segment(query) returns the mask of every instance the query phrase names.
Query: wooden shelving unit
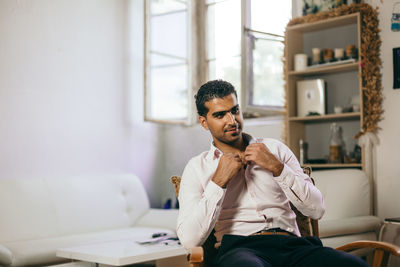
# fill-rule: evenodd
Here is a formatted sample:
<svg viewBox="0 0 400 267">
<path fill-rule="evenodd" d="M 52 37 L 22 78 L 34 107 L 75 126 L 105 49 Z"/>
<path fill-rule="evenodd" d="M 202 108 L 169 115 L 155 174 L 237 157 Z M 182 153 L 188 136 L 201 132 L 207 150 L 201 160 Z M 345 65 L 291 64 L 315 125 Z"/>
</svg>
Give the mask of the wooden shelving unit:
<svg viewBox="0 0 400 267">
<path fill-rule="evenodd" d="M 358 49 L 362 48 L 360 34 L 361 30 L 360 13 L 354 13 L 311 23 L 305 23 L 287 27 L 285 35 L 286 75 L 287 104 L 286 133 L 288 145 L 299 159 L 299 139 L 306 141 L 314 154 L 308 157 L 313 159 L 326 157 L 329 152 L 329 131 L 329 124 L 333 122 L 347 126 L 346 139 L 354 142 L 354 137 L 362 126 L 363 116 L 362 109 L 363 103 L 361 87 L 362 89 L 360 58 L 352 62 L 347 62 L 313 66 L 301 71 L 294 71 L 294 54 L 306 53 L 311 59 L 311 47 L 332 48 L 344 47 L 352 41 Z M 327 113 L 323 115 L 301 117 L 297 116 L 297 96 L 296 81 L 323 78 L 326 82 Z M 350 94 L 360 97 L 359 98 L 361 112 L 352 112 L 335 114 L 332 107 L 336 105 L 346 106 Z M 349 168 L 363 168 L 363 158 L 361 163 L 342 164 L 304 164 L 304 166 L 310 166 L 314 169 Z M 345 35 L 338 35 L 342 30 Z"/>
</svg>

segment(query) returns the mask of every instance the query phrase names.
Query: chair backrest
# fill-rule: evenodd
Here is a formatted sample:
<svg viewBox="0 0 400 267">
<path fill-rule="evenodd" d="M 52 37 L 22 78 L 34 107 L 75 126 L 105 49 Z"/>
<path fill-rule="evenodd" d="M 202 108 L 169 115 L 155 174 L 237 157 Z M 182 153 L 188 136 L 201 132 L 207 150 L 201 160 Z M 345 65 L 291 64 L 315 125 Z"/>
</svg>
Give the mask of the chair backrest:
<svg viewBox="0 0 400 267">
<path fill-rule="evenodd" d="M 304 215 L 296 209 L 290 202 L 292 210 L 295 212 L 296 216 L 296 221 L 298 225 L 301 236 L 305 237 L 306 236 L 312 236 L 319 237 L 318 222 L 318 221 L 310 218 Z M 179 192 L 181 177 L 179 176 L 173 176 L 169 179 L 174 186 L 177 198 L 179 196 Z M 311 168 L 309 167 L 304 167 L 303 169 L 304 173 L 308 175 L 309 177 L 311 174 Z M 311 178 L 313 182 L 314 184 L 314 180 Z M 213 232 L 211 235 L 213 236 Z"/>
</svg>

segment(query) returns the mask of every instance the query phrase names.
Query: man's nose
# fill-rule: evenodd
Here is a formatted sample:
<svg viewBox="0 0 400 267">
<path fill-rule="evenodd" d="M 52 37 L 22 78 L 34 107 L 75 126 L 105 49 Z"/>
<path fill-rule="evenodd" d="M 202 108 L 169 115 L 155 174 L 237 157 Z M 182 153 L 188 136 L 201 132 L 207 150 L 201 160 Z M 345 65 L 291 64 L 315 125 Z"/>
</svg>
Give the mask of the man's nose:
<svg viewBox="0 0 400 267">
<path fill-rule="evenodd" d="M 236 119 L 235 115 L 230 112 L 226 113 L 228 114 L 228 119 L 229 123 L 234 124 L 236 124 Z"/>
</svg>

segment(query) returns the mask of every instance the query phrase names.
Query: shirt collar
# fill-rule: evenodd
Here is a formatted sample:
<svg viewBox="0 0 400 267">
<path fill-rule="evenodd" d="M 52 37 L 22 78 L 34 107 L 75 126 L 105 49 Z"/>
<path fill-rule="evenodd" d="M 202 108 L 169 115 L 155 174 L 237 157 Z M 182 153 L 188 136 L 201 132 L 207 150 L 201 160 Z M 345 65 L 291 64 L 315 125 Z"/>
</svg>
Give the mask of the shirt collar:
<svg viewBox="0 0 400 267">
<path fill-rule="evenodd" d="M 212 141 L 210 146 L 210 150 L 208 152 L 207 156 L 206 156 L 208 160 L 215 160 L 219 158 L 223 153 L 222 151 L 215 146 L 213 141 Z M 248 140 L 248 144 L 251 144 L 260 142 L 259 139 L 255 139 L 250 135 L 246 133 L 242 133 L 244 138 L 247 140 Z"/>
</svg>

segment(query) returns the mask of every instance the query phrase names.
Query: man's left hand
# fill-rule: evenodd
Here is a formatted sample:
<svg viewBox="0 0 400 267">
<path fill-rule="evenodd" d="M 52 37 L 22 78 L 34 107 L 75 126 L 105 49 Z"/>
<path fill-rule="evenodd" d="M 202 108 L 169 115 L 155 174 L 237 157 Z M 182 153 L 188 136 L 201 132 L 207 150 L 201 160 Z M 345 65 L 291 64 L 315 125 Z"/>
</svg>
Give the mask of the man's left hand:
<svg viewBox="0 0 400 267">
<path fill-rule="evenodd" d="M 258 165 L 266 170 L 270 171 L 275 177 L 280 175 L 282 171 L 284 166 L 268 149 L 265 144 L 261 143 L 255 143 L 248 145 L 244 153 L 244 159 L 246 164 L 254 163 Z"/>
</svg>

